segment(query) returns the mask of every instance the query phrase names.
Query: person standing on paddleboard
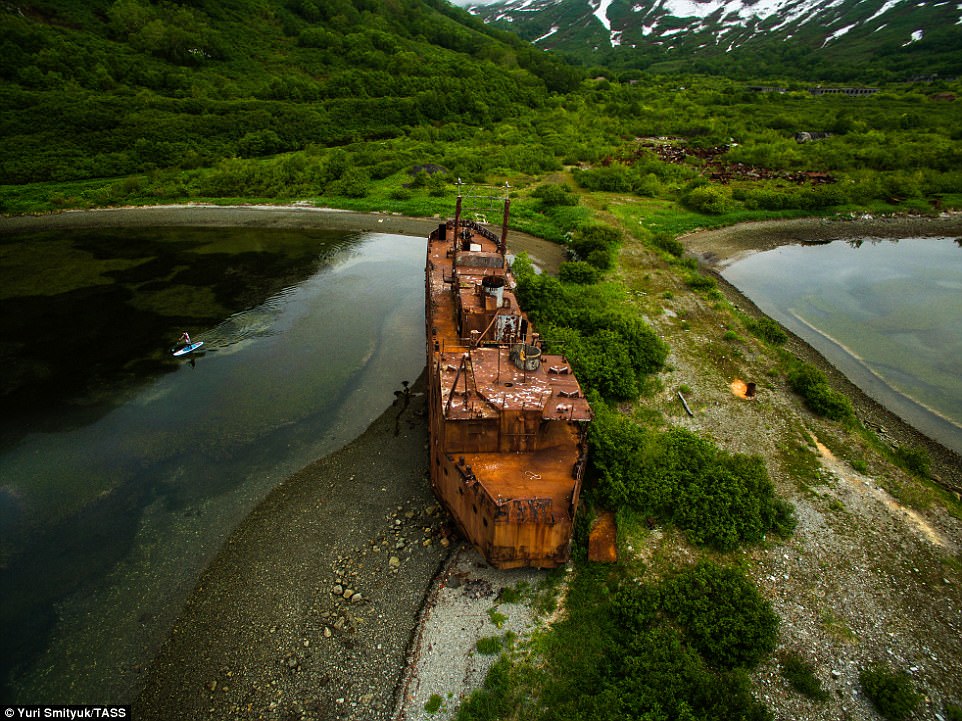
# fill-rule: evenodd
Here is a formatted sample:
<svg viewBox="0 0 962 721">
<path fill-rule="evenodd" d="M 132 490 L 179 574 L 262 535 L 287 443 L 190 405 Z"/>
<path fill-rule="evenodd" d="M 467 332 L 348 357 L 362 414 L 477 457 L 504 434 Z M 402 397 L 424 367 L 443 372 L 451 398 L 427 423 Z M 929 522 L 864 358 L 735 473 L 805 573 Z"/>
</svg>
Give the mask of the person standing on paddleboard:
<svg viewBox="0 0 962 721">
<path fill-rule="evenodd" d="M 189 335 L 187 331 L 183 332 L 179 340 L 182 341 L 187 346 L 191 345 L 191 340 Z"/>
</svg>

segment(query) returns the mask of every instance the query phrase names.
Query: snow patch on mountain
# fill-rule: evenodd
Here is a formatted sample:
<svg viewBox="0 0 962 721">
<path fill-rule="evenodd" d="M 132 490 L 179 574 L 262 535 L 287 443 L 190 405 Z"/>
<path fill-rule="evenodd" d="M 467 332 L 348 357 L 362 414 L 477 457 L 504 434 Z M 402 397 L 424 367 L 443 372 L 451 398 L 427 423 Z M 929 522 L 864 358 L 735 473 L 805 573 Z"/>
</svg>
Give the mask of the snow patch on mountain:
<svg viewBox="0 0 962 721">
<path fill-rule="evenodd" d="M 553 25 L 548 32 L 532 41 L 536 44 L 550 37 L 558 32 L 560 28 L 556 25 Z"/>
<path fill-rule="evenodd" d="M 903 47 L 907 46 L 915 42 L 919 41 L 923 38 L 924 34 L 923 30 L 919 29 L 914 31 L 911 33 L 910 40 L 903 44 Z"/>
<path fill-rule="evenodd" d="M 897 5 L 904 1 L 902 0 L 887 0 L 882 7 L 866 20 L 866 23 L 870 22 L 876 18 L 884 14 Z"/>
<path fill-rule="evenodd" d="M 601 23 L 606 30 L 610 32 L 611 30 L 611 23 L 607 16 L 607 11 L 613 0 L 600 0 L 597 5 L 593 14 Z M 595 5 L 592 1 L 591 6 Z"/>
<path fill-rule="evenodd" d="M 843 47 L 848 43 L 863 44 L 866 33 L 879 33 L 880 42 L 904 46 L 926 41 L 935 29 L 930 23 L 962 25 L 962 2 L 958 0 L 630 0 L 618 6 L 614 0 L 496 0 L 491 4 L 479 0 L 470 11 L 486 19 L 505 21 L 521 26 L 539 15 L 538 36 L 533 42 L 542 47 L 560 47 L 588 40 L 593 45 L 598 31 L 603 28 L 609 46 L 679 48 L 694 52 L 708 45 L 730 53 L 752 43 L 764 45 L 768 38 L 809 44 L 810 48 Z M 916 8 L 920 9 L 918 19 L 908 20 Z M 626 6 L 630 8 L 630 14 L 623 13 Z"/>
<path fill-rule="evenodd" d="M 833 41 L 844 35 L 854 28 L 858 24 L 854 23 L 837 30 L 828 35 L 822 45 L 824 47 Z"/>
</svg>

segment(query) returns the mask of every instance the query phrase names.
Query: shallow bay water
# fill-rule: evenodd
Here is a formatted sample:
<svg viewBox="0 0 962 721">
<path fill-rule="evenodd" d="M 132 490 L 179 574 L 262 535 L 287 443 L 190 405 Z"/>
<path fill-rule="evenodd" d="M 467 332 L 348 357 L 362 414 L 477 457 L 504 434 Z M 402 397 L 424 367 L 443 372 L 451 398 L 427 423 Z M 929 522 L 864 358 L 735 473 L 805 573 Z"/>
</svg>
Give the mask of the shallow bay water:
<svg viewBox="0 0 962 721">
<path fill-rule="evenodd" d="M 723 276 L 762 309 L 819 351 L 861 389 L 928 436 L 962 454 L 962 321 L 962 248 L 954 237 L 888 239 L 855 238 L 827 243 L 786 245 L 739 259 L 721 271 Z"/>
<path fill-rule="evenodd" d="M 294 471 L 355 437 L 392 402 L 403 381 L 414 381 L 423 369 L 423 240 L 406 236 L 309 230 L 177 228 L 90 230 L 2 238 L 3 352 L 9 370 L 3 388 L 6 407 L 0 453 L 0 612 L 3 624 L 4 700 L 25 703 L 124 703 L 136 694 L 143 668 L 157 650 L 196 580 L 237 523 L 275 486 Z M 183 329 L 206 345 L 187 360 L 171 360 L 168 349 Z"/>
</svg>

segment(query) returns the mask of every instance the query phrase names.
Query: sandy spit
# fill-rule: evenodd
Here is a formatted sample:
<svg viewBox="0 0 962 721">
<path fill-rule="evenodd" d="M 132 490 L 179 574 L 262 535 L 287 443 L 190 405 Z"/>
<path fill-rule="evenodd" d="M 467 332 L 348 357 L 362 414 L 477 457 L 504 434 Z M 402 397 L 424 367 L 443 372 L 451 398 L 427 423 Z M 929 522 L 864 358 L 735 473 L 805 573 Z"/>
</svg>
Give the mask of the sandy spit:
<svg viewBox="0 0 962 721">
<path fill-rule="evenodd" d="M 811 218 L 750 222 L 713 230 L 695 231 L 679 238 L 688 252 L 698 257 L 701 262 L 716 270 L 721 270 L 749 254 L 774 248 L 782 245 L 802 243 L 822 243 L 857 237 L 895 238 L 900 237 L 959 237 L 962 233 L 962 214 L 944 214 L 938 217 L 908 216 L 877 217 L 865 215 L 849 218 Z"/>
<path fill-rule="evenodd" d="M 317 207 L 305 204 L 283 205 L 241 205 L 180 204 L 152 206 L 133 206 L 87 210 L 71 210 L 54 213 L 0 217 L 0 234 L 50 230 L 62 228 L 77 229 L 104 227 L 141 227 L 145 226 L 302 228 L 319 228 L 349 232 L 365 231 L 426 237 L 445 219 L 408 217 L 384 212 L 359 212 Z M 509 250 L 513 252 L 525 251 L 539 267 L 555 273 L 563 258 L 563 250 L 559 245 L 525 233 L 510 231 Z"/>
</svg>

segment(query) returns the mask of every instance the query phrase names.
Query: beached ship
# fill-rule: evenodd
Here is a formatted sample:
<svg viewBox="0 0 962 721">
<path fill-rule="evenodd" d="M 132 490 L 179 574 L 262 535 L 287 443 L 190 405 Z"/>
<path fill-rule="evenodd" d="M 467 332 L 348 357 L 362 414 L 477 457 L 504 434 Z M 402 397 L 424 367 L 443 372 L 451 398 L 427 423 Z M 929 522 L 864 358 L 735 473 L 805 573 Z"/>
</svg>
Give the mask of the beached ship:
<svg viewBox="0 0 962 721">
<path fill-rule="evenodd" d="M 566 357 L 543 353 L 538 333 L 518 304 L 506 256 L 506 247 L 510 201 L 503 197 L 503 219 L 500 237 L 476 220 L 462 218 L 462 196 L 459 191 L 454 219 L 441 224 L 429 237 L 426 267 L 426 325 L 431 477 L 435 494 L 454 518 L 463 534 L 495 568 L 555 567 L 568 561 L 586 456 L 586 430 L 592 411 Z"/>
</svg>

